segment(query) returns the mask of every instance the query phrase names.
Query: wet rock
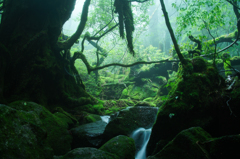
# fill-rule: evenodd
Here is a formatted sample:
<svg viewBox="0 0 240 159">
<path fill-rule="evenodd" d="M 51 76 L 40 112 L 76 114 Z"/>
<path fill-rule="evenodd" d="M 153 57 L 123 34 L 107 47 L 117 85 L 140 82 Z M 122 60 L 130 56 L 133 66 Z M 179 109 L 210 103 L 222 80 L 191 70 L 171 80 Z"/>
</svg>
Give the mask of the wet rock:
<svg viewBox="0 0 240 159">
<path fill-rule="evenodd" d="M 116 154 L 121 159 L 135 159 L 135 146 L 134 141 L 133 139 L 126 136 L 120 135 L 118 136 L 113 138 L 103 145 L 100 149 L 101 150 L 114 154 Z"/>
<path fill-rule="evenodd" d="M 99 147 L 100 144 L 102 140 L 102 135 L 104 131 L 107 124 L 107 123 L 101 120 L 92 123 L 81 125 L 77 127 L 70 130 L 73 138 L 72 147 L 72 148 L 87 147 Z"/>
<path fill-rule="evenodd" d="M 132 132 L 136 129 L 140 127 L 147 128 L 145 129 L 152 127 L 153 122 L 154 123 L 158 109 L 154 107 L 150 107 L 142 106 L 144 107 L 138 106 L 136 107 L 134 107 L 120 111 L 118 116 L 114 119 L 110 121 L 108 125 L 107 125 L 103 135 L 104 139 L 104 143 L 105 142 L 114 137 L 120 135 L 130 136 Z"/>
</svg>

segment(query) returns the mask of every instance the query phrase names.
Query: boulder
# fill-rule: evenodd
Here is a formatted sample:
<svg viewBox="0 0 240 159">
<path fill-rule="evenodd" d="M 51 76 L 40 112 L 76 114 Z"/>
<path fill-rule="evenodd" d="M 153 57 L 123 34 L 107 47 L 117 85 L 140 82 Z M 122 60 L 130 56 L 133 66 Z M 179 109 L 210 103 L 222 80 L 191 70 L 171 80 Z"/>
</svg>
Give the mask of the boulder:
<svg viewBox="0 0 240 159">
<path fill-rule="evenodd" d="M 240 151 L 240 135 L 230 135 L 217 138 L 213 138 L 205 131 L 202 128 L 198 127 L 193 127 L 182 131 L 171 141 L 161 150 L 153 156 L 150 156 L 146 159 L 157 159 L 161 158 L 162 159 L 183 159 L 187 158 L 202 159 L 219 159 L 236 158 L 240 158 L 239 149 Z"/>
<path fill-rule="evenodd" d="M 79 126 L 70 130 L 71 133 L 73 138 L 72 147 L 72 149 L 82 147 L 99 147 L 99 146 L 102 141 L 102 135 L 104 131 L 107 124 L 107 123 L 101 120 L 95 122 L 82 125 Z"/>
<path fill-rule="evenodd" d="M 117 155 L 113 154 L 100 150 L 99 150 L 95 148 L 85 147 L 87 148 L 77 148 L 69 152 L 63 156 L 61 157 L 55 157 L 55 159 L 120 159 Z"/>
<path fill-rule="evenodd" d="M 211 66 L 205 67 L 201 71 L 200 66 L 195 66 L 198 64 L 202 64 L 202 62 L 195 62 L 192 67 L 192 62 L 186 61 L 189 63 L 183 68 L 179 68 L 178 77 L 175 84 L 169 94 L 166 101 L 159 109 L 158 115 L 155 123 L 152 129 L 152 133 L 147 147 L 147 151 L 148 155 L 152 155 L 157 143 L 161 143 L 162 147 L 158 149 L 162 149 L 165 145 L 162 143 L 166 143 L 174 138 L 181 131 L 190 127 L 201 127 L 214 137 L 219 137 L 221 136 L 235 134 L 240 132 L 240 121 L 230 110 L 231 106 L 226 102 L 230 99 L 225 100 L 224 93 L 223 93 L 225 88 L 224 79 L 220 76 L 215 68 Z M 233 112 L 237 115 L 240 114 L 239 109 L 235 107 Z M 198 68 L 195 71 L 194 70 L 194 68 Z"/>
<path fill-rule="evenodd" d="M 165 159 L 183 159 L 187 158 L 192 159 L 209 159 L 205 149 L 204 149 L 198 144 L 207 141 L 211 139 L 211 136 L 205 131 L 202 128 L 198 127 L 193 127 L 182 131 L 159 152 L 153 156 L 148 157 L 147 159 L 160 159 L 158 158 Z"/>
<path fill-rule="evenodd" d="M 34 112 L 20 111 L 5 105 L 0 104 L 0 158 L 4 159 L 25 158 L 43 159 L 43 158 L 47 159 L 51 159 L 53 156 L 53 150 L 47 142 L 47 134 L 46 130 L 41 127 L 41 121 L 38 115 Z"/>
<path fill-rule="evenodd" d="M 132 132 L 136 129 L 140 127 L 147 128 L 145 129 L 152 127 L 153 124 L 156 118 L 156 113 L 157 115 L 158 108 L 154 107 L 140 106 L 136 106 L 138 107 L 134 107 L 120 111 L 118 116 L 114 119 L 110 121 L 108 125 L 106 127 L 103 135 L 104 139 L 104 143 L 105 142 L 116 136 L 121 135 L 130 136 Z"/>
<path fill-rule="evenodd" d="M 53 114 L 44 107 L 33 102 L 20 101 L 12 102 L 9 106 L 19 111 L 23 115 L 21 119 L 21 121 L 27 122 L 40 127 L 44 130 L 46 131 L 46 141 L 50 146 L 53 150 L 55 155 L 62 155 L 68 152 L 71 148 L 72 137 L 69 132 L 68 130 L 75 121 L 74 121 L 70 118 L 64 114 L 60 113 L 56 113 L 58 114 L 56 115 Z"/>
<path fill-rule="evenodd" d="M 114 154 L 116 154 L 121 159 L 135 159 L 135 152 L 136 148 L 135 147 L 134 140 L 131 138 L 130 138 L 126 136 L 120 135 L 118 136 L 113 138 L 103 145 L 100 149 L 101 150 Z"/>
<path fill-rule="evenodd" d="M 240 135 L 227 135 L 229 136 L 225 136 L 201 143 L 199 143 L 202 147 L 206 149 L 206 150 L 209 154 L 209 156 L 213 159 L 219 159 L 236 158 L 240 158 L 240 152 L 239 154 L 240 146 Z"/>
</svg>

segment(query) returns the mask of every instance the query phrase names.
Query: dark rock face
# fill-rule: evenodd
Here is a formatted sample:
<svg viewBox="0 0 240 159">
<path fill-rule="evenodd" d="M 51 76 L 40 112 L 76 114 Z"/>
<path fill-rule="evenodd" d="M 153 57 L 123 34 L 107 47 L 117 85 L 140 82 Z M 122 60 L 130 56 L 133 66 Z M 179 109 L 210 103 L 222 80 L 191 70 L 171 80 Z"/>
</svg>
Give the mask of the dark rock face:
<svg viewBox="0 0 240 159">
<path fill-rule="evenodd" d="M 28 113 L 23 111 L 19 111 L 8 106 L 0 104 L 0 158 L 6 159 L 21 158 L 28 158 L 43 159 L 41 158 L 51 159 L 53 155 L 53 151 L 50 146 L 46 142 L 47 132 L 40 126 L 35 123 L 41 122 L 38 116 L 34 113 Z M 28 118 L 35 117 L 35 122 L 33 121 L 31 122 L 26 120 L 27 116 Z"/>
<path fill-rule="evenodd" d="M 95 148 L 91 148 L 85 147 L 87 148 L 77 148 L 69 152 L 63 156 L 61 157 L 57 157 L 57 159 L 120 159 L 117 155 L 113 154 L 100 150 L 99 150 Z"/>
<path fill-rule="evenodd" d="M 233 104 L 229 106 L 226 104 L 229 99 L 225 99 L 228 95 L 224 94 L 225 87 L 224 80 L 218 73 L 215 68 L 211 66 L 202 67 L 206 69 L 201 70 L 200 66 L 192 66 L 191 62 L 189 62 L 188 65 L 183 67 L 179 69 L 179 77 L 176 82 L 176 86 L 172 88 L 167 100 L 164 105 L 159 108 L 158 116 L 156 121 L 152 129 L 151 137 L 148 144 L 147 151 L 148 155 L 153 155 L 160 150 L 180 132 L 185 129 L 192 127 L 201 127 L 214 137 L 217 137 L 234 134 L 238 134 L 240 131 L 240 119 L 236 116 L 240 115 L 239 103 L 237 107 L 237 105 Z M 202 65 L 202 61 L 194 63 L 194 65 Z M 232 95 L 232 100 L 237 101 L 235 97 L 237 97 Z M 195 70 L 194 71 L 194 67 L 195 67 L 200 69 Z M 230 108 L 232 109 L 233 113 L 231 113 Z M 239 94 L 236 96 L 239 97 Z"/>
<path fill-rule="evenodd" d="M 121 159 L 135 159 L 135 152 L 136 148 L 135 147 L 134 140 L 131 138 L 130 138 L 126 136 L 120 135 L 118 136 L 113 138 L 103 145 L 100 149 L 101 150 L 114 154 L 116 154 Z"/>
<path fill-rule="evenodd" d="M 105 142 L 114 137 L 119 135 L 123 135 L 130 136 L 132 132 L 136 129 L 140 127 L 147 128 L 145 129 L 152 127 L 153 124 L 156 118 L 156 115 L 158 110 L 156 107 L 138 106 L 137 107 L 133 107 L 127 110 L 123 110 L 119 112 L 119 114 L 114 120 L 110 121 L 108 125 L 107 125 L 103 135 L 104 139 Z"/>
<path fill-rule="evenodd" d="M 11 155 L 4 158 L 52 158 L 53 155 L 62 155 L 66 153 L 71 150 L 71 146 L 72 138 L 68 130 L 75 122 L 70 118 L 64 114 L 58 112 L 54 114 L 50 112 L 44 107 L 33 102 L 17 101 L 12 103 L 8 106 L 2 105 L 0 111 L 2 111 L 0 117 L 1 126 L 0 131 L 0 138 L 5 140 L 0 140 L 0 159 L 2 155 Z M 5 146 L 6 142 L 9 147 Z"/>
<path fill-rule="evenodd" d="M 201 128 L 199 127 L 193 127 L 182 131 L 171 141 L 161 150 L 156 154 L 153 156 L 149 156 L 148 159 L 183 159 L 187 158 L 192 159 L 219 159 L 236 158 L 240 158 L 239 150 L 240 148 L 240 137 L 239 135 L 235 135 L 225 136 L 218 138 L 211 138 L 210 134 L 209 134 Z"/>
<path fill-rule="evenodd" d="M 82 147 L 99 147 L 99 146 L 102 141 L 102 135 L 104 131 L 107 124 L 108 123 L 106 123 L 102 121 L 98 121 L 91 123 L 82 125 L 77 127 L 70 130 L 73 137 L 72 148 L 72 149 Z"/>
<path fill-rule="evenodd" d="M 159 152 L 155 155 L 147 158 L 150 159 L 160 159 L 158 158 L 165 159 L 181 159 L 185 158 L 194 159 L 207 159 L 202 151 L 202 150 L 197 143 L 198 142 L 203 142 L 207 141 L 211 139 L 211 136 L 201 128 L 199 127 L 194 127 L 182 131 L 171 141 Z"/>
</svg>

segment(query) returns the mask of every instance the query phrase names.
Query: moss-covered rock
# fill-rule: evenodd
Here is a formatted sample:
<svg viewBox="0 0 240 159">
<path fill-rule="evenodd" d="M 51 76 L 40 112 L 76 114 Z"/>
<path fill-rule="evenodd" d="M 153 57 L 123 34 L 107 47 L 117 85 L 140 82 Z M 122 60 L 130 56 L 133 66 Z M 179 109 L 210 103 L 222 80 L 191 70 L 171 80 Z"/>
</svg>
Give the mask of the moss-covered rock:
<svg viewBox="0 0 240 159">
<path fill-rule="evenodd" d="M 210 140 L 211 138 L 211 136 L 205 131 L 202 128 L 198 127 L 194 127 L 182 131 L 160 151 L 155 155 L 147 158 L 150 159 L 160 159 L 158 158 L 165 159 L 182 159 L 186 158 L 193 159 L 208 159 L 207 154 L 205 154 L 205 150 L 201 148 L 198 143 L 204 142 Z"/>
<path fill-rule="evenodd" d="M 147 82 L 149 83 L 147 83 L 142 86 L 130 85 L 122 91 L 122 94 L 120 98 L 123 99 L 127 99 L 129 98 L 133 100 L 142 100 L 149 97 L 155 97 L 158 91 L 158 89 L 159 85 L 155 83 Z M 145 80 L 147 80 L 146 78 Z"/>
<path fill-rule="evenodd" d="M 234 155 L 234 158 L 239 158 L 240 156 L 239 152 L 240 146 L 240 135 L 233 135 L 225 136 L 217 138 L 212 138 L 210 134 L 209 134 L 201 128 L 199 127 L 193 127 L 182 131 L 171 141 L 162 149 L 160 150 L 153 156 L 148 157 L 148 159 L 170 159 L 168 158 L 175 159 L 191 158 L 198 159 L 221 159 L 232 158 Z"/>
<path fill-rule="evenodd" d="M 206 62 L 204 58 L 199 56 L 195 56 L 192 60 L 193 67 L 193 71 L 196 72 L 202 72 L 206 70 L 207 66 Z"/>
<path fill-rule="evenodd" d="M 230 136 L 225 136 L 218 138 L 217 138 L 204 142 L 198 144 L 202 146 L 201 147 L 205 148 L 209 155 L 212 159 L 220 159 L 235 158 L 240 158 L 240 152 L 239 154 L 240 144 L 240 135 L 228 135 Z"/>
<path fill-rule="evenodd" d="M 102 135 L 104 131 L 107 124 L 101 120 L 95 122 L 82 125 L 79 126 L 70 130 L 71 133 L 73 138 L 72 147 L 72 148 L 87 147 L 93 147 L 98 148 L 100 145 L 102 141 Z"/>
<path fill-rule="evenodd" d="M 105 142 L 114 137 L 120 135 L 130 136 L 132 132 L 136 129 L 140 127 L 146 128 L 150 128 L 155 120 L 156 118 L 156 114 L 158 109 L 154 107 L 149 107 L 145 106 L 143 107 L 137 106 L 139 107 L 134 107 L 120 111 L 118 116 L 114 119 L 110 121 L 108 125 L 106 127 L 103 135 L 104 139 L 104 143 Z"/>
<path fill-rule="evenodd" d="M 155 107 L 157 105 L 152 102 L 142 101 L 140 101 L 136 103 L 135 106 L 150 106 Z M 149 99 L 149 98 L 148 97 L 148 99 Z"/>
<path fill-rule="evenodd" d="M 99 150 L 95 148 L 91 148 L 85 147 L 87 148 L 77 148 L 69 152 L 63 156 L 61 157 L 57 157 L 57 159 L 120 159 L 117 155 L 113 154 L 100 150 Z"/>
<path fill-rule="evenodd" d="M 191 62 L 192 61 L 188 61 L 188 64 L 179 69 L 178 76 L 179 76 L 176 82 L 176 84 L 169 93 L 167 101 L 161 106 L 159 110 L 157 119 L 153 127 L 151 137 L 149 141 L 147 149 L 149 154 L 152 153 L 157 143 L 163 141 L 169 141 L 173 139 L 179 132 L 190 127 L 200 126 L 201 127 L 215 137 L 224 135 L 228 135 L 230 133 L 234 134 L 235 133 L 240 132 L 240 127 L 236 125 L 240 124 L 239 120 L 232 115 L 229 110 L 225 100 L 222 99 L 224 88 L 225 88 L 224 79 L 219 75 L 217 70 L 214 67 L 210 66 L 200 72 L 194 72 L 193 66 L 191 69 Z M 190 68 L 187 68 L 188 65 Z"/>
<path fill-rule="evenodd" d="M 42 127 L 42 123 L 37 113 L 33 112 L 24 111 L 15 109 L 5 105 L 0 104 L 0 158 L 4 158 L 8 159 L 12 158 L 28 158 L 43 159 L 41 158 L 50 159 L 53 157 L 53 151 L 47 141 L 47 132 Z"/>
<path fill-rule="evenodd" d="M 55 155 L 60 155 L 64 154 L 70 150 L 71 146 L 72 138 L 68 130 L 73 122 L 73 120 L 67 116 L 61 113 L 62 114 L 55 115 L 50 112 L 44 107 L 35 103 L 31 102 L 21 101 L 17 101 L 10 104 L 11 107 L 16 109 L 23 114 L 23 116 L 26 121 L 38 126 L 45 130 L 47 134 L 46 141 L 51 147 L 53 150 Z"/>
<path fill-rule="evenodd" d="M 75 117 L 79 123 L 81 125 L 94 122 L 101 120 L 101 119 L 100 115 L 94 114 L 89 113 L 84 111 L 80 111 L 76 112 L 74 116 L 75 116 Z"/>
<path fill-rule="evenodd" d="M 135 146 L 134 141 L 133 139 L 126 136 L 120 135 L 113 138 L 106 143 L 101 147 L 100 146 L 100 150 L 102 150 L 110 153 L 115 154 L 121 159 L 134 159 L 135 157 L 135 150 L 136 150 Z"/>
</svg>

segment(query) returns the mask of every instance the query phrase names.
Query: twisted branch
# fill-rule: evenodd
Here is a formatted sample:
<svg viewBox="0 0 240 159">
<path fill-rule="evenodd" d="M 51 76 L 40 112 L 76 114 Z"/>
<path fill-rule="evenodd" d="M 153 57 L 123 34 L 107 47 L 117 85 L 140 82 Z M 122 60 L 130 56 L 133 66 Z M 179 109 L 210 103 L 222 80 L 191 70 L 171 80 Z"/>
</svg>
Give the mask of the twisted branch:
<svg viewBox="0 0 240 159">
<path fill-rule="evenodd" d="M 88 11 L 90 3 L 91 0 L 86 0 L 84 3 L 81 17 L 81 21 L 75 33 L 67 40 L 63 42 L 58 42 L 58 47 L 59 51 L 63 50 L 70 49 L 73 45 L 78 39 L 81 35 L 85 27 L 87 20 L 88 15 Z"/>
<path fill-rule="evenodd" d="M 86 65 L 88 73 L 90 74 L 93 71 L 99 70 L 107 67 L 114 66 L 129 67 L 140 64 L 151 64 L 155 63 L 168 62 L 177 62 L 177 60 L 171 60 L 171 61 L 167 59 L 166 60 L 156 61 L 151 61 L 149 62 L 145 61 L 141 61 L 130 64 L 124 64 L 116 63 L 106 64 L 108 65 L 94 67 L 90 66 L 90 65 L 87 60 L 85 56 L 82 52 L 75 52 L 74 55 L 76 58 L 77 60 L 77 58 L 82 60 L 85 65 Z"/>
</svg>

